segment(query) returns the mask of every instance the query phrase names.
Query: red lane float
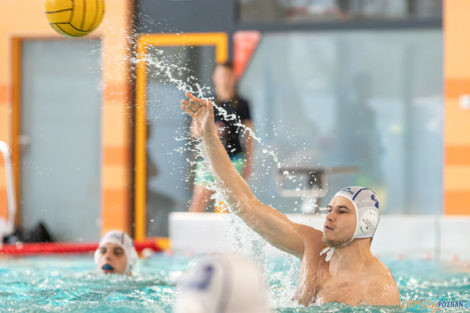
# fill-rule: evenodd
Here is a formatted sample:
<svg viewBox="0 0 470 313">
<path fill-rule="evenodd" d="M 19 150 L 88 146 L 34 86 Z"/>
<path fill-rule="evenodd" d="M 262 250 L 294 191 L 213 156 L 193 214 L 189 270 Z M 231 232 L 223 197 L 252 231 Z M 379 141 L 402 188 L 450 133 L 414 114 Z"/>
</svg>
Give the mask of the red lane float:
<svg viewBox="0 0 470 313">
<path fill-rule="evenodd" d="M 4 244 L 0 246 L 0 255 L 4 254 L 9 255 L 28 255 L 51 254 L 77 254 L 94 252 L 98 247 L 98 243 L 68 243 L 62 242 L 60 243 L 26 243 L 11 245 Z M 163 251 L 155 241 L 145 241 L 143 242 L 135 242 L 135 247 L 138 253 L 145 249 L 150 249 L 156 252 Z"/>
</svg>

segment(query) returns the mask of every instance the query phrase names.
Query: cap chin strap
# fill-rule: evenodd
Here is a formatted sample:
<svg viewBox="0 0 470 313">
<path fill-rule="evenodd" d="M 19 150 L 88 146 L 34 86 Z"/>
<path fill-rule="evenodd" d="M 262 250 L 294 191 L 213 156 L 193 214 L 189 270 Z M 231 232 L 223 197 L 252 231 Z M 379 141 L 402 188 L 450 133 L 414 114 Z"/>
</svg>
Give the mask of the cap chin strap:
<svg viewBox="0 0 470 313">
<path fill-rule="evenodd" d="M 328 262 L 331 260 L 335 251 L 335 247 L 327 247 L 321 251 L 320 256 L 321 256 L 324 254 L 326 254 L 325 261 Z M 345 246 L 355 239 L 357 228 L 355 232 L 355 233 L 351 239 L 347 242 L 342 244 L 343 245 L 338 246 L 338 248 L 344 247 Z"/>
<path fill-rule="evenodd" d="M 327 247 L 321 251 L 320 256 L 323 256 L 321 255 L 326 254 L 325 261 L 328 262 L 330 261 L 334 253 L 335 249 L 334 247 Z"/>
</svg>

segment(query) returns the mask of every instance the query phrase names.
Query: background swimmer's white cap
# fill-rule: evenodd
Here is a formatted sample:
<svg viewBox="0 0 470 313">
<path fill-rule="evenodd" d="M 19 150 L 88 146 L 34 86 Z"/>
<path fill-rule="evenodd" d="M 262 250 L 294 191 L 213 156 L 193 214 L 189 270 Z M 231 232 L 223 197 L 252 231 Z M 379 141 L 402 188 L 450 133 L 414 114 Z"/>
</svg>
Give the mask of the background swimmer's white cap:
<svg viewBox="0 0 470 313">
<path fill-rule="evenodd" d="M 380 216 L 380 209 L 379 211 L 380 203 L 378 197 L 375 192 L 368 188 L 357 186 L 347 187 L 342 189 L 336 193 L 335 197 L 340 196 L 347 198 L 352 202 L 356 211 L 356 229 L 351 241 L 356 238 L 364 238 L 373 237 L 379 222 Z"/>
<path fill-rule="evenodd" d="M 258 266 L 252 261 L 245 257 L 237 255 L 218 255 L 205 258 L 200 261 L 186 273 L 182 277 L 179 283 L 174 313 L 266 313 L 270 312 L 266 294 L 266 288 L 262 272 Z"/>
<path fill-rule="evenodd" d="M 137 262 L 138 256 L 134 246 L 133 241 L 125 232 L 118 230 L 112 230 L 105 234 L 100 241 L 99 246 L 94 255 L 95 263 L 98 264 L 99 248 L 107 243 L 112 243 L 120 245 L 123 249 L 126 255 L 127 259 L 126 273 L 130 273 Z"/>
</svg>

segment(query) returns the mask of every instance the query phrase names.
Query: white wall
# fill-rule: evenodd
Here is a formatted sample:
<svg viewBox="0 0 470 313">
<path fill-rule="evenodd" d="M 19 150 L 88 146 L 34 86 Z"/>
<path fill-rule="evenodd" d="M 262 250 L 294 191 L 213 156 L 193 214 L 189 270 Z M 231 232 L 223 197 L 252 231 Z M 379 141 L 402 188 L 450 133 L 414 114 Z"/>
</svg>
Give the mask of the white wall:
<svg viewBox="0 0 470 313">
<path fill-rule="evenodd" d="M 465 259 L 470 259 L 470 246 L 467 241 L 470 236 L 470 217 L 450 217 L 431 215 L 404 216 L 400 215 L 388 215 L 381 217 L 380 223 L 372 243 L 372 252 L 379 257 L 404 259 L 415 258 L 448 260 Z M 170 218 L 170 235 L 172 250 L 177 253 L 194 254 L 200 254 L 218 252 L 235 252 L 244 248 L 249 249 L 254 247 L 257 240 L 263 242 L 261 238 L 240 221 L 238 217 L 228 214 L 206 213 L 171 213 Z M 294 214 L 289 214 L 288 217 L 295 222 L 311 226 L 321 230 L 323 222 L 322 216 Z M 266 255 L 278 255 L 282 252 L 268 244 L 265 249 Z"/>
</svg>

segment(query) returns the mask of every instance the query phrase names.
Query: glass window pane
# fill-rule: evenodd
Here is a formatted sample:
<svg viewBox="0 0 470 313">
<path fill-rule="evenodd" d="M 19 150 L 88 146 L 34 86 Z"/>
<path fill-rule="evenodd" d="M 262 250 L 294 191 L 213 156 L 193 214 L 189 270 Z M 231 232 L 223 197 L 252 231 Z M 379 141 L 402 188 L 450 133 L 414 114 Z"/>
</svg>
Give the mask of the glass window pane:
<svg viewBox="0 0 470 313">
<path fill-rule="evenodd" d="M 192 165 L 186 161 L 195 159 L 192 153 L 194 147 L 188 145 L 188 138 L 189 119 L 179 107 L 185 91 L 193 91 L 196 95 L 199 90 L 208 97 L 212 89 L 211 82 L 212 71 L 215 63 L 215 48 L 211 46 L 195 46 L 189 47 L 175 46 L 173 47 L 151 47 L 148 51 L 149 53 L 147 71 L 147 191 L 146 217 L 147 236 L 168 236 L 168 214 L 173 211 L 186 211 L 192 194 Z"/>
<path fill-rule="evenodd" d="M 407 18 L 439 18 L 442 14 L 442 0 L 273 0 L 239 0 L 239 4 L 240 20 L 244 22 L 288 22 L 341 21 L 369 19 L 392 20 Z"/>
<path fill-rule="evenodd" d="M 326 198 L 331 198 L 336 190 L 347 185 L 364 185 L 376 190 L 381 197 L 388 213 L 417 213 L 436 214 L 442 211 L 442 119 L 443 113 L 442 32 L 437 30 L 417 30 L 413 31 L 376 31 L 269 34 L 264 36 L 240 83 L 241 94 L 249 99 L 253 106 L 254 120 L 258 134 L 262 139 L 262 144 L 257 145 L 255 168 L 252 183 L 261 199 L 286 212 L 291 212 L 301 204 L 292 199 L 280 198 L 276 183 L 276 165 L 269 153 L 274 152 L 283 166 L 318 166 L 327 167 L 356 166 L 360 171 L 355 174 L 331 175 L 329 182 L 330 191 Z"/>
</svg>

